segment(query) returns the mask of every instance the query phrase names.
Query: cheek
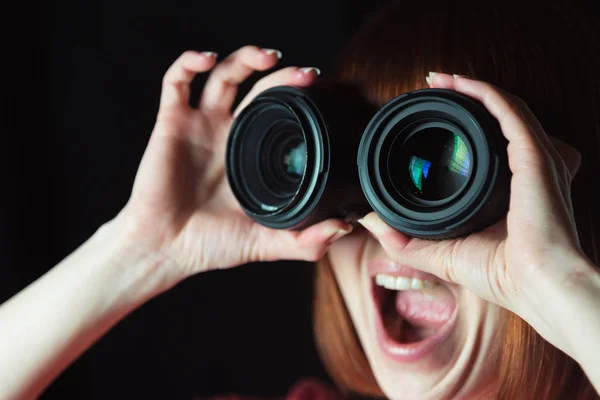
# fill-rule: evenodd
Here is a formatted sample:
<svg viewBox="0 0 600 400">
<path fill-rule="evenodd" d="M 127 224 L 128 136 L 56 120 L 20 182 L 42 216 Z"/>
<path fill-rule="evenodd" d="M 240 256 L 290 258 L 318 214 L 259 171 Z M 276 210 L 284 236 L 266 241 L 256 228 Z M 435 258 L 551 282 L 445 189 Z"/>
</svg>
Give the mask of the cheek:
<svg viewBox="0 0 600 400">
<path fill-rule="evenodd" d="M 362 264 L 372 251 L 373 246 L 378 246 L 378 242 L 373 239 L 363 230 L 359 230 L 335 242 L 330 248 L 328 255 L 336 280 L 348 307 L 353 308 L 357 304 L 350 304 L 360 298 L 364 272 L 362 269 Z"/>
</svg>

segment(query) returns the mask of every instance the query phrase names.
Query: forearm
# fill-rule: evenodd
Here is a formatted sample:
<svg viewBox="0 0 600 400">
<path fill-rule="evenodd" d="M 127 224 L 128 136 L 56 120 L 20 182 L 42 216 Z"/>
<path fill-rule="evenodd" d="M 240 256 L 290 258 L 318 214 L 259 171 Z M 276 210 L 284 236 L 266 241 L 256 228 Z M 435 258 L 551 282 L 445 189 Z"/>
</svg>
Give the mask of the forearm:
<svg viewBox="0 0 600 400">
<path fill-rule="evenodd" d="M 555 287 L 546 297 L 548 301 L 548 312 L 556 313 L 556 320 L 560 322 L 560 329 L 566 341 L 566 346 L 569 350 L 569 355 L 579 363 L 596 390 L 600 394 L 600 272 L 598 267 L 594 266 L 586 260 L 579 260 L 576 271 L 567 277 L 565 281 Z"/>
<path fill-rule="evenodd" d="M 118 233 L 115 222 L 103 226 L 84 244 L 50 271 L 0 307 L 0 398 L 19 399 L 36 397 L 72 362 L 122 318 L 156 293 L 161 284 L 151 277 L 161 261 L 156 258 L 150 260 L 143 250 L 129 246 Z"/>
</svg>

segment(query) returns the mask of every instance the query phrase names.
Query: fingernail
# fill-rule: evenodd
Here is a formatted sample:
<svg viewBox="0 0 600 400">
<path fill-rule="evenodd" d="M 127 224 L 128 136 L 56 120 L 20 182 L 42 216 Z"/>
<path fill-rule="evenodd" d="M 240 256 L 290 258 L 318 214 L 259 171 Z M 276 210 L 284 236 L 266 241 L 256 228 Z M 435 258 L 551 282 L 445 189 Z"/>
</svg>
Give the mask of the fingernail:
<svg viewBox="0 0 600 400">
<path fill-rule="evenodd" d="M 371 230 L 369 225 L 363 218 L 357 220 L 358 223 L 365 228 L 370 231 Z"/>
<path fill-rule="evenodd" d="M 200 54 L 203 55 L 207 57 L 212 57 L 217 58 L 218 54 L 214 52 L 210 51 L 205 51 Z"/>
<path fill-rule="evenodd" d="M 352 227 L 351 227 L 347 229 L 340 229 L 336 230 L 328 240 L 328 243 L 331 243 L 352 232 Z"/>
<path fill-rule="evenodd" d="M 312 71 L 315 71 L 317 75 L 320 75 L 321 73 L 320 69 L 319 69 L 315 67 L 303 67 L 305 68 L 301 68 L 300 71 L 306 74 L 308 74 Z"/>
<path fill-rule="evenodd" d="M 380 235 L 388 231 L 392 228 L 387 225 L 384 221 L 374 215 L 373 217 L 366 217 L 358 220 L 359 223 L 368 230 L 375 235 Z"/>
<path fill-rule="evenodd" d="M 435 72 L 429 72 L 428 76 L 425 78 L 428 85 L 431 85 L 433 78 L 438 74 Z"/>
<path fill-rule="evenodd" d="M 266 49 L 262 49 L 263 52 L 268 55 L 276 54 L 278 59 L 280 59 L 282 58 L 282 54 L 281 51 L 274 49 L 268 49 L 264 48 Z"/>
<path fill-rule="evenodd" d="M 455 79 L 459 78 L 472 79 L 471 77 L 464 75 L 457 74 L 453 74 L 453 76 Z"/>
</svg>

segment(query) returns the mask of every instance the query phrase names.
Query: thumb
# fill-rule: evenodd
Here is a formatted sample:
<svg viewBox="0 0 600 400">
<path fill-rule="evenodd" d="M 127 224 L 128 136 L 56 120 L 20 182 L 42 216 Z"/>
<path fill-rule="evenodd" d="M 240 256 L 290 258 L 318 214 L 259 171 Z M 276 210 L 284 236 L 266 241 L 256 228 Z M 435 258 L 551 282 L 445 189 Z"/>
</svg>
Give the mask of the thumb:
<svg viewBox="0 0 600 400">
<path fill-rule="evenodd" d="M 465 286 L 486 299 L 492 300 L 488 286 L 493 277 L 487 275 L 494 271 L 488 267 L 488 263 L 492 262 L 497 251 L 497 246 L 505 230 L 505 222 L 501 221 L 481 232 L 466 237 L 440 241 L 412 238 L 407 235 L 396 230 L 385 223 L 376 213 L 372 212 L 358 222 L 374 235 L 389 257 L 400 264 L 432 274 L 448 282 Z"/>
</svg>

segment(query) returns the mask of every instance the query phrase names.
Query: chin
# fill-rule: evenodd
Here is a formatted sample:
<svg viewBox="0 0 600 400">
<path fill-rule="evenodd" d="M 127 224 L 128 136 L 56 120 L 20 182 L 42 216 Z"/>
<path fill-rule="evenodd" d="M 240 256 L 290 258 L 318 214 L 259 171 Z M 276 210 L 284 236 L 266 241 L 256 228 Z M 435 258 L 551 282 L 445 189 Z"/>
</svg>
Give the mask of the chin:
<svg viewBox="0 0 600 400">
<path fill-rule="evenodd" d="M 388 258 L 377 241 L 364 232 L 356 232 L 336 242 L 328 253 L 341 292 L 363 348 L 378 384 L 389 399 L 480 399 L 493 396 L 496 383 L 498 360 L 497 349 L 501 309 L 479 298 L 466 289 L 445 282 L 434 276 L 394 262 Z"/>
</svg>

